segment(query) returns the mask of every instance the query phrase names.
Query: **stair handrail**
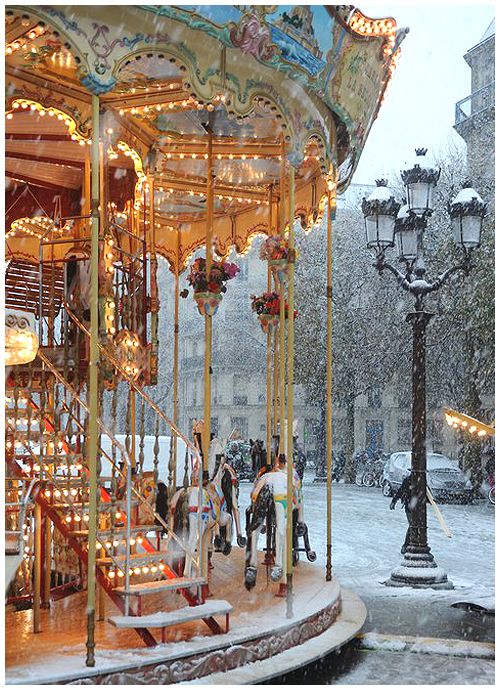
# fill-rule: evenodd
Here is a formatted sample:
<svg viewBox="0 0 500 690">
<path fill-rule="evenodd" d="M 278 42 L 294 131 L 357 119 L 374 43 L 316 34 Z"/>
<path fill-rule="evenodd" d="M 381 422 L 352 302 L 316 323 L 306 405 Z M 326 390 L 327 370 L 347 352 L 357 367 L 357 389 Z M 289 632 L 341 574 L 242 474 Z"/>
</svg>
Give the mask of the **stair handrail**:
<svg viewBox="0 0 500 690">
<path fill-rule="evenodd" d="M 123 571 L 126 583 L 125 587 L 126 593 L 129 589 L 130 571 L 130 555 L 128 547 L 125 553 L 125 567 L 117 561 L 118 555 L 112 553 L 111 549 L 106 546 L 106 542 L 103 543 L 99 538 L 99 544 L 106 554 L 111 560 L 117 572 Z M 20 442 L 36 462 L 40 460 L 29 445 L 27 440 L 21 438 Z M 49 470 L 45 470 L 47 478 L 53 485 L 58 486 L 58 478 L 53 475 Z M 129 606 L 129 596 L 126 594 L 124 598 L 124 603 L 126 614 L 128 616 Z M 43 480 L 39 478 L 34 478 L 31 483 L 28 493 L 35 484 L 42 484 Z M 73 500 L 68 495 L 68 504 L 74 504 Z M 12 430 L 13 428 L 10 422 L 7 422 L 7 426 Z M 128 533 L 127 542 L 131 539 Z M 57 503 L 52 506 L 57 509 Z M 120 474 L 124 477 L 123 473 L 120 470 Z M 77 512 L 75 506 L 74 511 Z M 130 513 L 130 508 L 127 517 Z M 24 523 L 24 516 L 22 521 Z"/>
<path fill-rule="evenodd" d="M 190 449 L 196 460 L 198 469 L 198 519 L 197 523 L 198 539 L 198 552 L 199 556 L 198 561 L 192 557 L 200 576 L 202 565 L 202 521 L 201 517 L 202 505 L 202 498 L 205 494 L 203 482 L 203 474 L 202 470 L 203 466 L 199 451 L 193 443 L 179 430 L 175 424 L 159 407 L 154 401 L 136 382 L 122 367 L 116 359 L 101 343 L 97 342 L 98 349 L 128 383 L 149 405 L 166 424 L 170 427 L 171 431 L 184 441 L 186 447 Z M 82 332 L 86 334 L 89 340 L 91 336 L 90 332 L 79 319 L 64 299 L 62 304 L 70 318 Z M 169 528 L 167 533 L 172 533 L 177 541 L 180 542 L 174 531 Z M 189 552 L 189 550 L 183 545 L 184 551 Z M 177 438 L 171 439 L 177 443 Z M 161 524 L 165 524 L 161 518 Z"/>
<path fill-rule="evenodd" d="M 140 503 L 144 505 L 153 517 L 158 520 L 170 536 L 181 546 L 182 550 L 191 556 L 196 565 L 198 565 L 198 559 L 196 559 L 194 553 L 184 544 L 170 527 L 156 511 L 128 480 L 126 475 L 115 464 L 112 460 L 102 448 L 99 448 L 101 452 L 111 464 L 127 482 L 127 487 L 131 486 L 131 490 L 139 500 Z M 40 357 L 49 370 L 53 373 L 55 377 L 81 405 L 86 412 L 90 415 L 90 410 L 88 406 L 80 397 L 70 384 L 62 376 L 47 358 L 44 354 L 39 352 Z M 127 463 L 127 471 L 131 470 L 131 463 L 129 458 L 123 445 L 110 433 L 98 415 L 97 422 L 99 427 L 110 439 L 112 443 L 123 453 Z M 127 519 L 129 518 L 130 510 L 127 513 Z"/>
<path fill-rule="evenodd" d="M 122 367 L 116 358 L 100 343 L 98 343 L 98 349 L 109 361 L 119 373 L 150 406 L 158 415 L 185 444 L 191 451 L 196 458 L 199 467 L 201 467 L 201 459 L 197 448 L 177 427 L 175 423 L 164 413 L 154 401 L 135 381 Z M 68 305 L 66 301 L 63 301 L 63 305 L 68 314 L 75 324 L 90 338 L 90 332 L 85 325 L 81 322 Z"/>
</svg>

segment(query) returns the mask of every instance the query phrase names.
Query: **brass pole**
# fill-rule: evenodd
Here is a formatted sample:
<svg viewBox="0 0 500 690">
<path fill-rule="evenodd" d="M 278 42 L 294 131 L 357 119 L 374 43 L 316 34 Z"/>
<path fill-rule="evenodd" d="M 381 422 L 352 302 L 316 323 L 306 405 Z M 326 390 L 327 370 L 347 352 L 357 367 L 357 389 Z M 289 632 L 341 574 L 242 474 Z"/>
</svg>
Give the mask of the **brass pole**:
<svg viewBox="0 0 500 690">
<path fill-rule="evenodd" d="M 156 235 L 154 205 L 154 178 L 150 174 L 148 178 L 149 194 L 149 226 L 150 248 L 150 286 L 151 308 L 151 361 L 150 380 L 152 384 L 156 384 L 158 379 L 158 363 L 159 351 L 158 328 L 158 316 L 159 308 L 158 293 L 157 272 L 158 264 L 156 252 Z M 144 233 L 145 239 L 147 236 L 145 227 Z M 147 268 L 144 265 L 144 274 Z"/>
<path fill-rule="evenodd" d="M 91 251 L 91 313 L 90 336 L 89 387 L 89 397 L 88 454 L 87 460 L 89 483 L 88 563 L 87 604 L 87 647 L 86 666 L 95 666 L 95 611 L 97 512 L 97 472 L 98 426 L 97 420 L 99 399 L 98 388 L 98 369 L 99 361 L 98 338 L 98 299 L 99 295 L 98 284 L 99 262 L 99 130 L 100 117 L 99 108 L 99 97 L 92 94 L 92 134 L 91 157 L 91 187 L 92 195 L 91 212 L 92 216 Z"/>
<path fill-rule="evenodd" d="M 203 479 L 208 481 L 208 460 L 210 444 L 211 420 L 211 371 L 212 337 L 212 316 L 205 314 L 205 349 L 204 372 L 204 408 L 203 447 Z M 208 156 L 207 165 L 207 217 L 206 240 L 206 275 L 208 284 L 212 263 L 212 244 L 213 222 L 213 203 L 214 199 L 213 195 L 214 179 L 212 133 L 210 129 L 208 132 L 208 145 L 207 152 Z"/>
<path fill-rule="evenodd" d="M 41 506 L 36 503 L 34 512 L 35 518 L 34 560 L 34 578 L 33 601 L 33 630 L 35 634 L 41 632 L 40 608 L 41 582 L 42 538 L 42 521 Z"/>
<path fill-rule="evenodd" d="M 271 425 L 272 421 L 271 411 L 273 402 L 271 398 L 273 394 L 272 387 L 272 329 L 268 326 L 266 342 L 266 433 L 267 467 L 271 466 L 271 453 L 272 431 Z M 272 206 L 272 185 L 269 186 L 269 217 L 268 221 L 269 229 L 269 236 L 272 236 L 272 223 L 273 219 Z M 272 279 L 270 267 L 268 265 L 267 276 L 267 292 L 271 292 Z"/>
<path fill-rule="evenodd" d="M 173 422 L 177 428 L 178 423 L 178 407 L 179 399 L 178 382 L 179 350 L 179 282 L 180 232 L 177 227 L 176 259 L 174 293 L 174 335 L 173 358 Z M 177 486 L 177 437 L 172 434 L 172 441 L 173 445 L 172 452 L 172 459 L 173 463 L 172 472 L 172 478 L 173 492 L 175 493 Z"/>
<path fill-rule="evenodd" d="M 274 330 L 273 339 L 273 434 L 277 435 L 278 415 L 279 385 L 279 328 Z"/>
<path fill-rule="evenodd" d="M 44 574 L 43 589 L 42 602 L 41 604 L 42 608 L 50 608 L 51 571 L 51 555 L 52 539 L 51 522 L 47 515 L 44 522 L 45 526 L 44 535 L 44 567 L 45 569 Z"/>
<path fill-rule="evenodd" d="M 287 345 L 288 347 L 287 374 L 288 383 L 287 400 L 288 409 L 287 428 L 287 541 L 286 577 L 287 587 L 287 617 L 291 618 L 293 614 L 293 592 L 292 588 L 293 580 L 292 572 L 293 568 L 293 448 L 294 384 L 294 294 L 294 274 L 295 266 L 294 243 L 295 185 L 295 168 L 290 164 L 289 181 L 289 223 L 288 246 L 288 337 Z"/>
<path fill-rule="evenodd" d="M 135 390 L 132 388 L 130 388 L 130 405 L 131 443 L 130 460 L 132 469 L 135 470 L 136 466 L 136 403 Z"/>
<path fill-rule="evenodd" d="M 285 436 L 284 432 L 285 422 L 285 320 L 285 281 L 281 280 L 279 285 L 280 305 L 279 334 L 279 403 L 280 413 L 279 454 L 285 454 Z M 285 234 L 286 211 L 285 202 L 285 183 L 286 167 L 284 141 L 282 141 L 281 152 L 280 177 L 280 233 L 283 238 Z"/>
<path fill-rule="evenodd" d="M 332 195 L 335 184 L 332 175 L 332 169 L 330 168 L 330 177 L 328 181 L 327 204 L 327 230 L 326 283 L 327 312 L 326 317 L 326 461 L 327 483 L 327 509 L 326 513 L 327 525 L 326 580 L 330 581 L 332 577 L 332 462 L 332 310 L 333 304 L 332 281 Z"/>
</svg>

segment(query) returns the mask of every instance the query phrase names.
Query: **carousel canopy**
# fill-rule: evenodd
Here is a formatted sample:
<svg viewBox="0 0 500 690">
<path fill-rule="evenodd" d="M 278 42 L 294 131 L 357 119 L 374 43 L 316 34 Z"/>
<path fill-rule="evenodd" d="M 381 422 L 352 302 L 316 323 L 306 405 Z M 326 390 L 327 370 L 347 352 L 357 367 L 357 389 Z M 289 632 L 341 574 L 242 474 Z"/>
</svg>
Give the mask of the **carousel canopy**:
<svg viewBox="0 0 500 690">
<path fill-rule="evenodd" d="M 296 170 L 295 214 L 306 228 L 321 220 L 328 174 L 332 168 L 341 192 L 349 183 L 395 67 L 402 35 L 392 18 L 370 19 L 352 6 L 6 6 L 6 88 L 7 257 L 39 262 L 41 239 L 58 233 L 63 239 L 87 234 L 86 221 L 74 217 L 88 215 L 92 96 L 99 95 L 103 191 L 102 201 L 116 214 L 134 215 L 132 230 L 146 234 L 148 247 L 166 257 L 174 270 L 183 270 L 192 252 L 205 243 L 207 214 L 207 178 L 214 175 L 213 233 L 215 250 L 224 256 L 232 246 L 242 253 L 256 234 L 271 234 L 278 229 L 280 180 L 284 164 Z M 51 244 L 50 258 L 63 258 L 68 245 Z M 150 193 L 154 195 L 154 216 L 150 212 Z M 64 219 L 48 227 L 55 217 Z"/>
</svg>

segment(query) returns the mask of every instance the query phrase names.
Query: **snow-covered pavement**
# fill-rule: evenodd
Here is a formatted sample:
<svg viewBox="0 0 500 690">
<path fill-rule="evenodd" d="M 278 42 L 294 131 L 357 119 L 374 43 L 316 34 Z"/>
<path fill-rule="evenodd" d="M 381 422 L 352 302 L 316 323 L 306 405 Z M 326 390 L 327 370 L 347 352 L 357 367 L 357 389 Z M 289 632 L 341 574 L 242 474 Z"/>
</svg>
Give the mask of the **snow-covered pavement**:
<svg viewBox="0 0 500 690">
<path fill-rule="evenodd" d="M 450 591 L 414 590 L 410 588 L 394 589 L 381 585 L 401 559 L 400 550 L 407 527 L 405 512 L 398 507 L 393 511 L 389 510 L 390 499 L 384 497 L 379 489 L 333 483 L 333 564 L 335 573 L 342 583 L 362 595 L 375 595 L 392 596 L 402 599 L 454 601 L 466 595 L 491 595 L 494 585 L 494 507 L 484 500 L 471 505 L 453 504 L 438 504 L 452 535 L 451 539 L 445 536 L 431 508 L 428 509 L 428 539 L 436 561 L 446 571 L 456 588 Z M 312 483 L 313 476 L 306 474 L 304 481 L 305 516 L 308 526 L 312 546 L 318 554 L 318 561 L 324 563 L 326 547 L 326 485 Z M 243 511 L 248 504 L 251 485 L 243 482 L 240 486 L 240 507 Z"/>
<path fill-rule="evenodd" d="M 445 570 L 456 589 L 448 591 L 420 590 L 386 587 L 383 583 L 401 559 L 400 551 L 407 525 L 404 510 L 389 510 L 390 499 L 384 497 L 380 489 L 333 483 L 333 571 L 342 584 L 359 594 L 367 606 L 368 616 L 364 630 L 368 632 L 490 643 L 494 641 L 494 616 L 460 610 L 450 607 L 454 601 L 493 595 L 494 591 L 494 507 L 487 501 L 476 501 L 473 505 L 438 504 L 452 535 L 451 539 L 445 536 L 431 508 L 428 509 L 428 539 L 437 564 Z M 461 673 L 467 674 L 462 683 L 493 683 L 494 661 L 482 659 L 462 659 L 452 656 L 392 651 L 363 651 L 358 653 L 347 674 L 338 679 L 332 670 L 323 672 L 321 683 L 450 683 L 457 682 Z M 316 550 L 319 563 L 325 564 L 326 542 L 326 484 L 313 484 L 313 475 L 306 475 L 304 482 L 305 511 L 312 547 Z M 249 502 L 250 484 L 242 483 L 240 487 L 240 507 L 243 512 Z M 404 657 L 404 680 L 395 670 Z M 395 678 L 390 680 L 391 667 Z M 412 680 L 414 672 L 419 680 Z"/>
</svg>

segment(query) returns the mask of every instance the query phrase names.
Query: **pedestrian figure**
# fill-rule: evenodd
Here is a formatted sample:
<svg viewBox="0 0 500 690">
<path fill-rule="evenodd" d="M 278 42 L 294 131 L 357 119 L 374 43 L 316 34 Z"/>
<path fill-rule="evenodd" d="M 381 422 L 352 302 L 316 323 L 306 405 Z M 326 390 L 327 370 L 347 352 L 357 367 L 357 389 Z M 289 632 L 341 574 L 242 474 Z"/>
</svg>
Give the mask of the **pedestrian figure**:
<svg viewBox="0 0 500 690">
<path fill-rule="evenodd" d="M 162 482 L 158 482 L 157 488 L 156 503 L 155 508 L 156 512 L 162 519 L 164 523 L 167 523 L 168 515 L 168 498 L 167 489 L 166 485 Z M 154 523 L 163 527 L 161 534 L 163 535 L 166 534 L 166 530 L 163 524 L 156 518 Z"/>
<path fill-rule="evenodd" d="M 400 487 L 393 498 L 390 505 L 390 509 L 393 511 L 399 499 L 401 502 L 401 507 L 405 509 L 406 517 L 408 522 L 408 526 L 404 542 L 401 549 L 401 554 L 405 553 L 410 540 L 411 510 L 410 511 L 411 491 L 411 474 L 407 474 L 403 479 Z"/>
</svg>

